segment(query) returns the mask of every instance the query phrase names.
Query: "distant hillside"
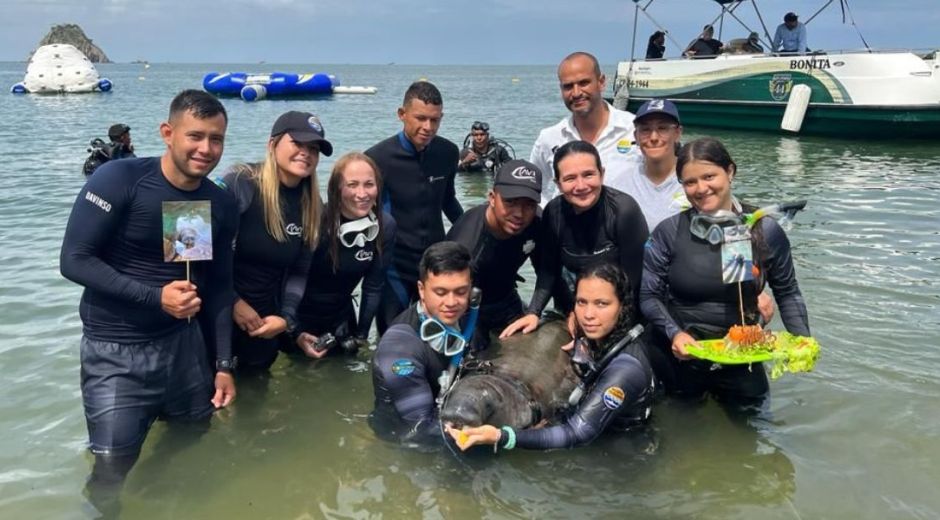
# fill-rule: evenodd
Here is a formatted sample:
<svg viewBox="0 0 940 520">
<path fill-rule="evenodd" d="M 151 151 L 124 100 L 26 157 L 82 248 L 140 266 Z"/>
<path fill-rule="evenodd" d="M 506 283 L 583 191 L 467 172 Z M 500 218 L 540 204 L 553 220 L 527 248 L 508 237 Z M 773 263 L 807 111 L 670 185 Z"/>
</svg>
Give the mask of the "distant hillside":
<svg viewBox="0 0 940 520">
<path fill-rule="evenodd" d="M 77 48 L 86 55 L 91 62 L 96 63 L 112 63 L 104 52 L 88 38 L 82 29 L 76 24 L 58 24 L 53 26 L 43 39 L 40 41 L 38 46 L 53 44 L 71 44 Z M 27 60 L 33 55 L 31 53 Z"/>
</svg>

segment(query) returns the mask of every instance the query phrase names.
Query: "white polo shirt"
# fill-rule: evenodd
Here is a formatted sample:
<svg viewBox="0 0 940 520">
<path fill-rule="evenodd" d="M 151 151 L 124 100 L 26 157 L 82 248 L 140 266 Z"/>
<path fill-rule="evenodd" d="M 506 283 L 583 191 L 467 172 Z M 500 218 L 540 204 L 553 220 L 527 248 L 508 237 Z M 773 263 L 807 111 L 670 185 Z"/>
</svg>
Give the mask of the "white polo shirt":
<svg viewBox="0 0 940 520">
<path fill-rule="evenodd" d="M 631 156 L 636 155 L 642 157 L 634 141 L 634 115 L 630 112 L 619 110 L 605 102 L 609 111 L 608 121 L 594 145 L 598 150 L 605 172 L 604 185 L 615 187 L 626 182 L 624 179 L 634 175 L 638 164 Z M 573 121 L 573 116 L 569 116 L 555 125 L 541 130 L 531 152 L 530 161 L 540 169 L 543 175 L 541 206 L 543 207 L 558 193 L 554 183 L 553 158 L 556 149 L 566 143 L 582 139 Z"/>
</svg>

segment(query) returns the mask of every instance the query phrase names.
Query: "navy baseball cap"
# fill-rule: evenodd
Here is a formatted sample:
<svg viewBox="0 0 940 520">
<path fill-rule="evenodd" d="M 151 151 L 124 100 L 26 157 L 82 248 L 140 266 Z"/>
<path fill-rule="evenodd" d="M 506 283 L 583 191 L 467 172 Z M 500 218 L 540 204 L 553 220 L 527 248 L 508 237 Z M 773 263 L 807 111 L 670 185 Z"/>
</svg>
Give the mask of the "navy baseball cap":
<svg viewBox="0 0 940 520">
<path fill-rule="evenodd" d="M 676 122 L 681 124 L 678 109 L 674 103 L 665 99 L 653 99 L 640 106 L 635 116 L 634 123 L 638 122 L 643 118 L 652 114 L 663 114 L 675 119 Z"/>
<path fill-rule="evenodd" d="M 511 160 L 501 165 L 494 176 L 493 188 L 503 199 L 528 198 L 538 203 L 541 199 L 542 177 L 541 171 L 533 164 L 524 160 Z"/>
<path fill-rule="evenodd" d="M 314 115 L 308 112 L 290 111 L 281 115 L 275 122 L 271 131 L 271 137 L 275 137 L 282 134 L 287 133 L 295 141 L 301 143 L 317 143 L 322 153 L 327 156 L 331 156 L 333 149 L 332 145 L 329 141 L 325 139 L 325 131 L 319 119 Z"/>
<path fill-rule="evenodd" d="M 108 135 L 111 140 L 116 140 L 132 129 L 127 125 L 122 123 L 118 123 L 113 125 L 109 128 Z"/>
</svg>

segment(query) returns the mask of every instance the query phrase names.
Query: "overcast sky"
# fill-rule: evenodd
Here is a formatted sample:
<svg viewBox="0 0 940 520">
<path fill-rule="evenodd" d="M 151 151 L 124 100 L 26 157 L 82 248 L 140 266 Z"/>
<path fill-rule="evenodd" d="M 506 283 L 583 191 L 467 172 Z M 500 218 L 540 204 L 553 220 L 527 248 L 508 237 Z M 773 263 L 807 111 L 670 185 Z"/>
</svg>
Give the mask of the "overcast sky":
<svg viewBox="0 0 940 520">
<path fill-rule="evenodd" d="M 23 61 L 54 23 L 78 23 L 113 61 L 196 62 L 348 63 L 453 64 L 554 64 L 574 49 L 592 52 L 604 63 L 613 63 L 629 56 L 635 4 L 630 0 L 129 0 L 1 0 L 0 61 Z M 850 0 L 851 11 L 864 37 L 873 48 L 940 48 L 940 0 Z M 647 12 L 666 27 L 682 47 L 721 11 L 712 0 L 655 0 Z M 859 48 L 863 46 L 852 25 L 843 23 L 838 0 L 808 25 L 811 49 Z M 762 0 L 758 4 L 771 35 L 787 10 L 799 13 L 801 21 L 809 17 L 825 0 Z M 644 54 L 646 39 L 656 28 L 641 12 L 637 54 Z M 733 20 L 727 18 L 721 40 L 745 36 L 748 31 Z M 751 4 L 739 7 L 739 16 L 755 30 L 761 30 Z M 677 55 L 676 43 L 667 42 L 667 55 Z"/>
</svg>

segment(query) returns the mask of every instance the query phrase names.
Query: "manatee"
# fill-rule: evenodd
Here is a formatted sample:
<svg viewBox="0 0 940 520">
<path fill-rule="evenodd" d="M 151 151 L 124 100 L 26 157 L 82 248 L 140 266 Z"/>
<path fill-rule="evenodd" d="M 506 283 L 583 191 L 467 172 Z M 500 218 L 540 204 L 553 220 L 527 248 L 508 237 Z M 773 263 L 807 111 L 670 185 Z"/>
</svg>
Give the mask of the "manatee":
<svg viewBox="0 0 940 520">
<path fill-rule="evenodd" d="M 560 347 L 571 340 L 564 321 L 556 319 L 542 323 L 537 330 L 529 334 L 517 334 L 504 340 L 494 339 L 488 348 L 476 356 L 481 365 L 479 369 L 465 370 L 446 397 L 440 414 L 441 420 L 457 427 L 489 424 L 520 429 L 534 426 L 544 419 L 551 420 L 567 406 L 567 398 L 578 383 L 567 354 Z"/>
</svg>

